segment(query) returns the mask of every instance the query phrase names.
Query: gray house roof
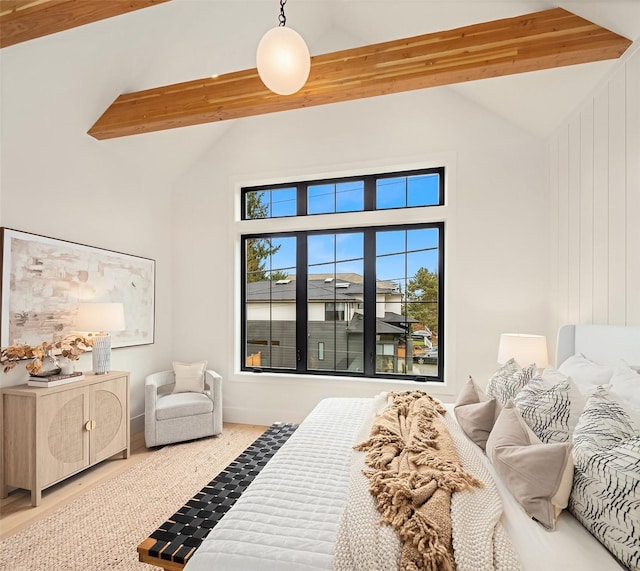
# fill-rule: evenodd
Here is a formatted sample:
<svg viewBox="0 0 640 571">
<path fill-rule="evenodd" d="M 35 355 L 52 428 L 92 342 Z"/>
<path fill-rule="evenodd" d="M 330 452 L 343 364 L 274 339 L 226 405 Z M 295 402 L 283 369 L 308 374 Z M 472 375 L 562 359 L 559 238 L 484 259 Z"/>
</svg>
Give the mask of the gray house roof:
<svg viewBox="0 0 640 571">
<path fill-rule="evenodd" d="M 398 335 L 404 334 L 408 331 L 400 327 L 398 327 L 386 322 L 379 318 L 376 318 L 376 334 L 391 334 Z M 362 333 L 364 321 L 362 314 L 355 314 L 347 327 L 347 333 Z"/>
<path fill-rule="evenodd" d="M 351 282 L 339 279 L 335 281 L 328 282 L 323 279 L 319 280 L 312 279 L 307 282 L 308 293 L 307 297 L 309 301 L 354 301 L 354 299 L 361 299 L 363 294 L 363 284 Z M 296 297 L 296 279 L 291 279 L 277 281 L 267 280 L 247 283 L 247 301 L 251 302 L 270 301 L 294 301 Z M 391 287 L 389 282 L 377 282 L 377 293 L 388 293 L 397 290 L 397 285 Z"/>
</svg>

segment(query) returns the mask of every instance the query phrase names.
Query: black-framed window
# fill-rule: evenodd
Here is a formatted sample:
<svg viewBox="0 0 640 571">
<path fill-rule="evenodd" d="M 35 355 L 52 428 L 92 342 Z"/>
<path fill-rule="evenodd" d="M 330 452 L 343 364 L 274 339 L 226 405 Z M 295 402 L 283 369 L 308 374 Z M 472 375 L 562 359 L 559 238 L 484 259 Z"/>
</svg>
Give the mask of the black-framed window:
<svg viewBox="0 0 640 571">
<path fill-rule="evenodd" d="M 422 223 L 352 227 L 348 213 L 360 210 L 384 210 L 444 204 L 444 168 L 432 169 L 299 183 L 246 188 L 242 190 L 243 219 L 285 217 L 295 210 L 297 216 L 332 214 L 337 221 L 344 217 L 346 227 L 337 229 L 245 234 L 241 239 L 242 271 L 242 370 L 308 374 L 375 377 L 395 379 L 443 380 L 444 286 L 444 221 Z"/>
<path fill-rule="evenodd" d="M 444 204 L 444 168 L 438 167 L 377 175 L 319 180 L 271 185 L 248 187 L 242 189 L 242 219 L 246 220 L 327 214 L 420 207 L 439 206 Z"/>
</svg>

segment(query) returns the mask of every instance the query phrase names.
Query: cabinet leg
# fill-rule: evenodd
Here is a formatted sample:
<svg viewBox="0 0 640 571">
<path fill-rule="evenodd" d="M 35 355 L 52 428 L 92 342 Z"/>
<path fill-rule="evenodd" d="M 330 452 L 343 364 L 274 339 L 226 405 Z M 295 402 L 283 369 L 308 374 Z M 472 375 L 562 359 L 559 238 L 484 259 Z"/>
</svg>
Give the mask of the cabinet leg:
<svg viewBox="0 0 640 571">
<path fill-rule="evenodd" d="M 41 489 L 35 489 L 31 491 L 31 502 L 33 507 L 36 507 L 40 505 L 41 501 L 42 493 Z"/>
<path fill-rule="evenodd" d="M 125 459 L 129 458 L 130 454 L 130 451 L 128 447 L 124 450 L 123 449 L 122 455 L 123 459 Z"/>
</svg>

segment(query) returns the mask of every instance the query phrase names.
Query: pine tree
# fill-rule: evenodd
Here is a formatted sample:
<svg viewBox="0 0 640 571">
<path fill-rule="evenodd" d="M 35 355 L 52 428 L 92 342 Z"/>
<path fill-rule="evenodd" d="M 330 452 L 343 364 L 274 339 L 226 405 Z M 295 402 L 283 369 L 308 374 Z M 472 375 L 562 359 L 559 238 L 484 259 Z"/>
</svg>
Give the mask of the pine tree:
<svg viewBox="0 0 640 571">
<path fill-rule="evenodd" d="M 408 316 L 417 320 L 432 331 L 434 335 L 437 335 L 438 327 L 438 290 L 439 286 L 437 273 L 429 271 L 427 268 L 420 268 L 416 273 L 415 277 L 409 280 L 407 287 L 407 298 L 409 301 L 407 308 L 407 312 Z"/>
<path fill-rule="evenodd" d="M 269 272 L 266 264 L 269 257 L 274 254 L 280 249 L 280 245 L 274 246 L 270 239 L 262 238 L 255 238 L 246 240 L 246 275 L 247 283 L 262 281 L 269 279 L 275 280 L 287 278 L 287 274 L 281 271 Z M 250 192 L 246 194 L 246 215 L 247 219 L 259 219 L 267 217 L 269 206 L 265 199 L 265 192 Z"/>
</svg>

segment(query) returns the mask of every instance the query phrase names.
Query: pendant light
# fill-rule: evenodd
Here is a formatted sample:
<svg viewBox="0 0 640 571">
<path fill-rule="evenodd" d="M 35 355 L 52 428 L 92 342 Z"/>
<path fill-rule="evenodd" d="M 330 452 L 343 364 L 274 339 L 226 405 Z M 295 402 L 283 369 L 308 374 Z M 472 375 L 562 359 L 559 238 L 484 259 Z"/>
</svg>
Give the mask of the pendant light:
<svg viewBox="0 0 640 571">
<path fill-rule="evenodd" d="M 310 56 L 308 48 L 304 40 L 295 30 L 285 27 L 286 19 L 283 8 L 288 0 L 280 0 L 280 6 L 279 25 L 267 31 L 259 43 L 256 57 L 259 76 L 267 88 L 275 93 L 282 95 L 290 95 L 300 90 L 307 80 L 310 70 Z"/>
</svg>

